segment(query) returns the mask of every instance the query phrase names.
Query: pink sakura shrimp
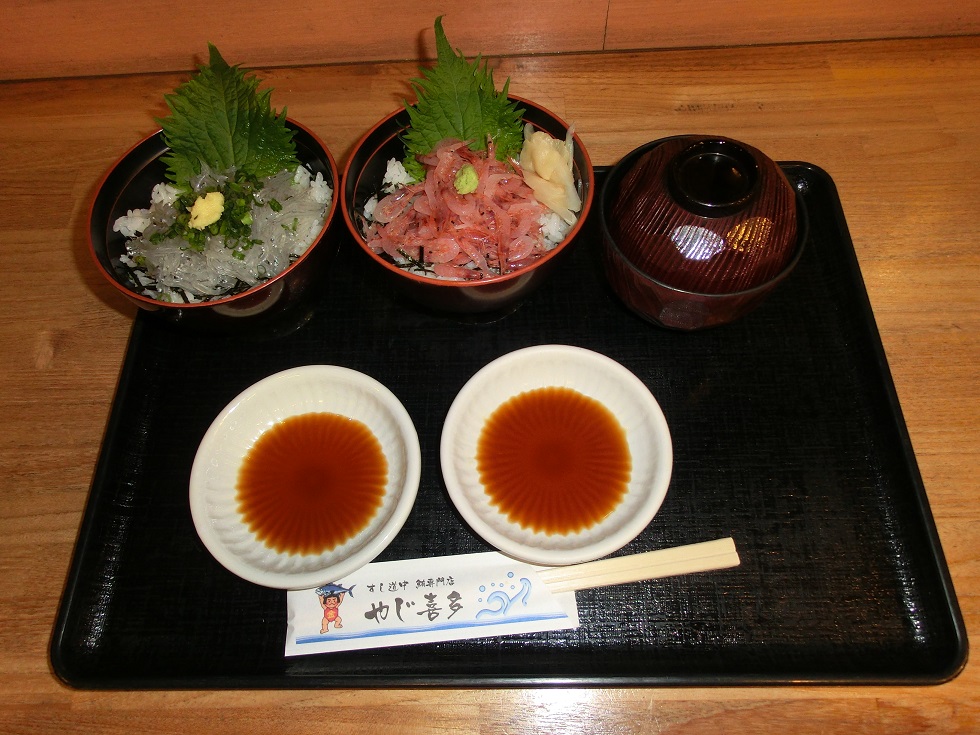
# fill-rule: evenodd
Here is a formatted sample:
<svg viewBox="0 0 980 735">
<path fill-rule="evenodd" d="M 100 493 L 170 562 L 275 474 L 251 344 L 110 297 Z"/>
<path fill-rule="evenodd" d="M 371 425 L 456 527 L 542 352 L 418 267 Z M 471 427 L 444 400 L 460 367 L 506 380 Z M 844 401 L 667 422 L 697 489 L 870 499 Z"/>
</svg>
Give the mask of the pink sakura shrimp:
<svg viewBox="0 0 980 735">
<path fill-rule="evenodd" d="M 460 141 L 444 140 L 428 155 L 420 159 L 426 170 L 425 180 L 402 187 L 379 201 L 365 232 L 367 243 L 377 254 L 385 254 L 397 263 L 411 265 L 442 278 L 469 280 L 489 279 L 514 271 L 535 261 L 550 249 L 539 220 L 550 211 L 537 200 L 522 176 L 517 161 L 499 162 L 490 145 L 486 154 L 473 152 Z M 470 194 L 459 194 L 454 185 L 457 174 L 466 163 L 474 167 L 478 178 L 477 189 Z"/>
</svg>

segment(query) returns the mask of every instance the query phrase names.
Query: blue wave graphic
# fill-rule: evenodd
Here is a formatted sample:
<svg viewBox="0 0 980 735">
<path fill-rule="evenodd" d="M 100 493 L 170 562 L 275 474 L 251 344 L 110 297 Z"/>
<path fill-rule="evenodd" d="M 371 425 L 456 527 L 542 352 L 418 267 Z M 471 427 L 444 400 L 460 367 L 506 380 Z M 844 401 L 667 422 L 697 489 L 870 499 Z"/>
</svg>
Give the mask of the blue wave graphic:
<svg viewBox="0 0 980 735">
<path fill-rule="evenodd" d="M 522 577 L 520 581 L 522 588 L 511 597 L 501 590 L 497 590 L 491 593 L 487 597 L 487 603 L 492 603 L 498 606 L 495 608 L 485 608 L 480 610 L 475 617 L 479 619 L 490 616 L 499 617 L 503 617 L 507 615 L 512 605 L 519 602 L 526 607 L 531 590 L 531 583 L 529 579 Z"/>
</svg>

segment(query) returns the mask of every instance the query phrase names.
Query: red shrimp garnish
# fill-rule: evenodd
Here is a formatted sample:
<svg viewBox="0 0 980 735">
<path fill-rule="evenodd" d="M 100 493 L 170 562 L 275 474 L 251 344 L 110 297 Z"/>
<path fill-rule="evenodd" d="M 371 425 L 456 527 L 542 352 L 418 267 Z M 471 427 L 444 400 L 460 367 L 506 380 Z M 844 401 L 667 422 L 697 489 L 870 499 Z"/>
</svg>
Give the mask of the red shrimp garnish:
<svg viewBox="0 0 980 735">
<path fill-rule="evenodd" d="M 444 140 L 428 155 L 420 159 L 426 170 L 425 181 L 404 186 L 380 200 L 365 231 L 365 239 L 374 252 L 386 255 L 400 265 L 416 268 L 441 278 L 473 280 L 494 278 L 529 265 L 553 248 L 544 238 L 540 221 L 550 210 L 539 202 L 524 180 L 518 162 L 497 162 L 491 143 L 486 153 L 475 153 L 460 141 Z M 478 186 L 473 193 L 460 195 L 454 187 L 455 176 L 466 163 L 472 165 L 478 174 Z"/>
</svg>

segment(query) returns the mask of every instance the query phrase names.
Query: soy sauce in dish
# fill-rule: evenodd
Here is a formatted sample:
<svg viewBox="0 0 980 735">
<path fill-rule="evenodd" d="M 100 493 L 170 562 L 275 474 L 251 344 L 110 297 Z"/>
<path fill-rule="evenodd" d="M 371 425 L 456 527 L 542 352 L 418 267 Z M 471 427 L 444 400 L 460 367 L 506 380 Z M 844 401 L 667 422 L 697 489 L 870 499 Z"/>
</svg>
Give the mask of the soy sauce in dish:
<svg viewBox="0 0 980 735">
<path fill-rule="evenodd" d="M 488 418 L 477 441 L 477 466 L 481 482 L 493 505 L 511 521 L 537 532 L 566 535 L 584 530 L 600 522 L 620 503 L 626 492 L 631 475 L 632 463 L 625 432 L 613 414 L 601 402 L 569 388 L 545 387 L 521 393 L 502 404 Z"/>
<path fill-rule="evenodd" d="M 250 530 L 267 546 L 281 553 L 298 554 L 317 554 L 337 547 L 355 536 L 366 527 L 381 505 L 387 482 L 388 465 L 379 441 L 365 424 L 355 419 L 328 412 L 315 412 L 290 417 L 276 424 L 262 434 L 248 452 L 238 473 L 237 492 L 238 508 Z"/>
</svg>

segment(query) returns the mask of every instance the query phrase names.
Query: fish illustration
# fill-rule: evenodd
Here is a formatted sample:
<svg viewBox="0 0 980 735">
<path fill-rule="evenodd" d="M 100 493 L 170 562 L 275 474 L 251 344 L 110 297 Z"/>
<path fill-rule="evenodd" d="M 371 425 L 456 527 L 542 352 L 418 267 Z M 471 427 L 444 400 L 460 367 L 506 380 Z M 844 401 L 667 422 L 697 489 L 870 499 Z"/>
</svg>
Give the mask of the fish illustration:
<svg viewBox="0 0 980 735">
<path fill-rule="evenodd" d="M 318 597 L 320 606 L 323 612 L 320 634 L 322 635 L 328 632 L 332 624 L 335 630 L 343 627 L 342 619 L 339 608 L 346 594 L 352 594 L 353 585 L 349 588 L 332 582 L 316 588 L 315 592 Z"/>
<path fill-rule="evenodd" d="M 327 596 L 327 595 L 344 593 L 352 595 L 352 591 L 356 584 L 349 588 L 343 586 L 333 582 L 321 586 L 316 589 L 315 592 L 318 596 Z"/>
</svg>

